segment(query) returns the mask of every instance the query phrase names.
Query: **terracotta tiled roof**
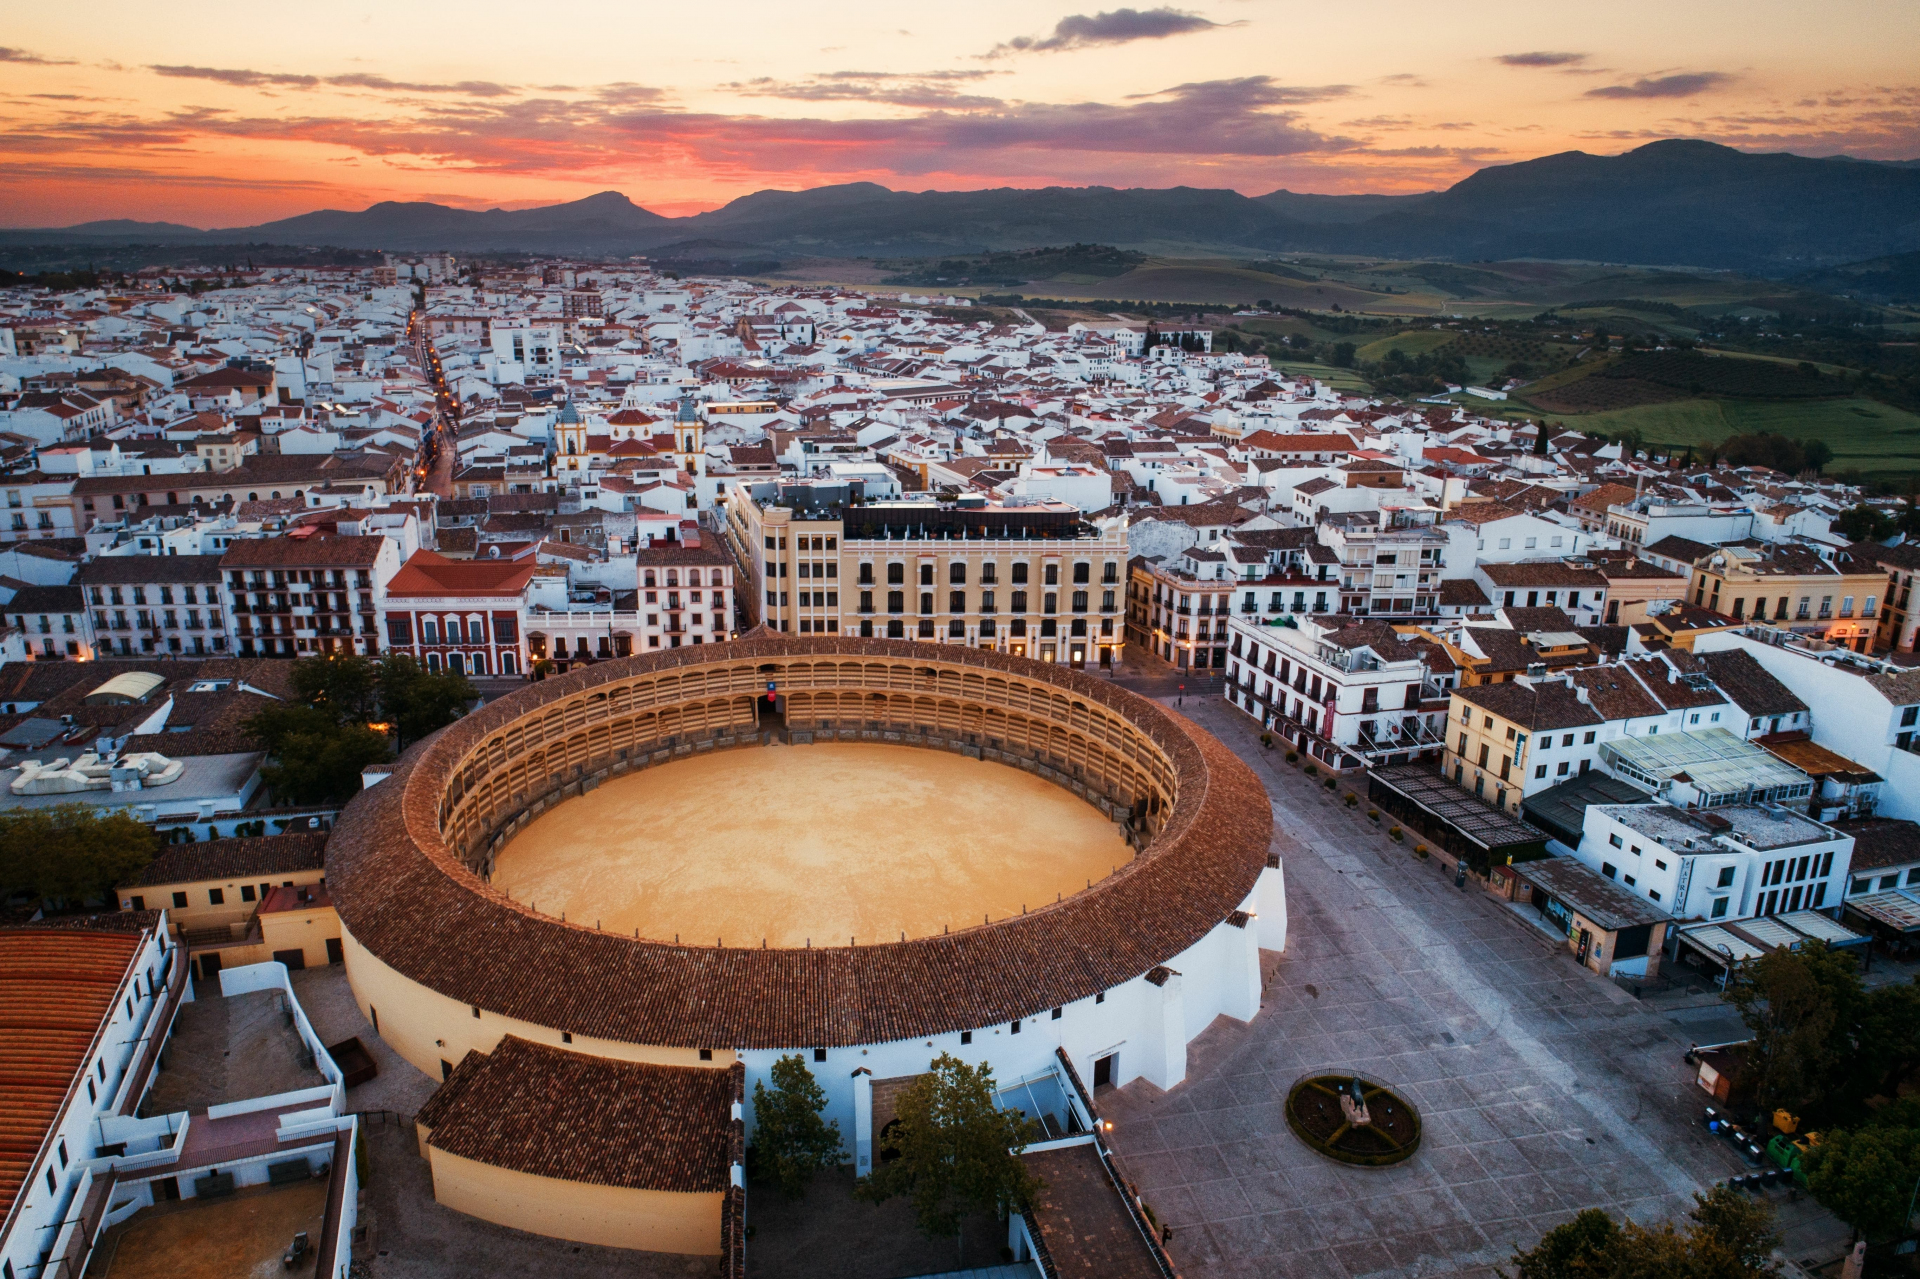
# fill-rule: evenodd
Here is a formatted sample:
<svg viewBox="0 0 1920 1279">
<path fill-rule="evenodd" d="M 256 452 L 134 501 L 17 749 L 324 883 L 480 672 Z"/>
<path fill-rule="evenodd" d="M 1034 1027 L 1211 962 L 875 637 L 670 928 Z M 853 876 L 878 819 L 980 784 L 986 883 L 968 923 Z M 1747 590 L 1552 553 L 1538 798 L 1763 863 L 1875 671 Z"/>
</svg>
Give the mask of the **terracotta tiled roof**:
<svg viewBox="0 0 1920 1279">
<path fill-rule="evenodd" d="M 208 880 L 252 879 L 323 868 L 326 832 L 254 837 L 237 837 L 164 847 L 132 884 L 140 886 Z"/>
<path fill-rule="evenodd" d="M 989 651 L 882 640 L 756 634 L 745 639 L 595 664 L 517 691 L 458 721 L 403 756 L 390 780 L 363 792 L 346 807 L 328 845 L 328 883 L 346 930 L 390 967 L 448 997 L 536 1024 L 628 1042 L 687 1047 L 783 1048 L 868 1044 L 990 1026 L 1106 991 L 1180 955 L 1240 906 L 1265 866 L 1272 826 L 1270 801 L 1246 763 L 1197 726 L 1151 701 L 1081 672 Z M 773 664 L 834 657 L 925 666 L 932 663 L 1043 681 L 1066 695 L 1117 710 L 1172 762 L 1176 798 L 1166 823 L 1141 855 L 1094 888 L 1027 914 L 945 935 L 848 948 L 758 949 L 672 945 L 610 934 L 536 913 L 485 884 L 440 837 L 440 812 L 455 767 L 506 725 L 535 710 L 634 675 L 750 661 Z"/>
<path fill-rule="evenodd" d="M 0 928 L 0 1220 L 9 1216 L 41 1146 L 83 1067 L 103 1019 L 112 1014 L 119 989 L 140 946 L 140 933 L 62 928 Z"/>
<path fill-rule="evenodd" d="M 732 1105 L 743 1097 L 744 1065 L 727 1068 L 671 1066 L 582 1054 L 505 1035 L 490 1055 L 471 1050 L 420 1111 L 415 1122 L 431 1131 L 429 1145 L 451 1154 L 501 1168 L 567 1181 L 678 1193 L 719 1193 L 729 1188 L 732 1151 Z"/>
</svg>

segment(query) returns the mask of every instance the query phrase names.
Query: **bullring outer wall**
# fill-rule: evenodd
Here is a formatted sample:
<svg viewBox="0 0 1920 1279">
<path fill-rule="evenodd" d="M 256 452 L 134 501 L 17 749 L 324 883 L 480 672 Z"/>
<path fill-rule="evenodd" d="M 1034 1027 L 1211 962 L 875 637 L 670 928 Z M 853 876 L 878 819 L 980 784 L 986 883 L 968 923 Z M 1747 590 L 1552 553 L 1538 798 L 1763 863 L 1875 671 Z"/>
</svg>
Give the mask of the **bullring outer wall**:
<svg viewBox="0 0 1920 1279">
<path fill-rule="evenodd" d="M 1000 1073 L 1056 1041 L 1073 1055 L 1121 1050 L 1119 1083 L 1143 1073 L 1165 1088 L 1184 1075 L 1184 1045 L 1220 1012 L 1245 1019 L 1259 1007 L 1258 945 L 1284 946 L 1285 916 L 1266 793 L 1241 760 L 1185 719 L 1093 676 L 985 651 L 885 641 L 757 635 L 738 641 L 606 663 L 537 684 L 491 704 L 407 753 L 391 779 L 355 798 L 328 845 L 328 882 L 347 934 L 348 975 L 364 1011 L 381 1009 L 381 1033 L 421 1069 L 438 1074 L 439 1041 L 486 1050 L 508 1032 L 612 1055 L 683 1061 L 708 1048 L 717 1067 L 739 1056 L 755 1075 L 783 1051 L 818 1049 L 878 1074 L 924 1068 L 929 1046 L 994 1046 Z M 1138 855 L 1115 874 L 1057 905 L 945 936 L 852 947 L 771 950 L 678 945 L 609 934 L 537 914 L 487 885 L 492 855 L 531 817 L 616 775 L 702 751 L 757 746 L 779 732 L 791 740 L 875 740 L 963 752 L 1035 771 L 1133 826 Z M 762 723 L 768 682 L 781 693 L 785 725 Z"/>
</svg>

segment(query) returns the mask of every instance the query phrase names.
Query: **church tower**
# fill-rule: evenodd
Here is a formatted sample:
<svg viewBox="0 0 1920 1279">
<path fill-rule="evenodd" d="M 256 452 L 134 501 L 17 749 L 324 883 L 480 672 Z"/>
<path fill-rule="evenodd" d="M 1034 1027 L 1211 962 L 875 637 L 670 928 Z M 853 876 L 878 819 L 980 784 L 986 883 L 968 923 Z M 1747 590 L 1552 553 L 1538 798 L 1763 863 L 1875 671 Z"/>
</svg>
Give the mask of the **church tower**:
<svg viewBox="0 0 1920 1279">
<path fill-rule="evenodd" d="M 570 396 L 564 403 L 556 421 L 556 472 L 577 471 L 585 468 L 588 449 L 587 428 Z"/>
<path fill-rule="evenodd" d="M 674 424 L 676 458 L 681 470 L 689 474 L 704 475 L 705 466 L 703 434 L 704 425 L 693 397 L 687 394 L 679 402 Z"/>
</svg>

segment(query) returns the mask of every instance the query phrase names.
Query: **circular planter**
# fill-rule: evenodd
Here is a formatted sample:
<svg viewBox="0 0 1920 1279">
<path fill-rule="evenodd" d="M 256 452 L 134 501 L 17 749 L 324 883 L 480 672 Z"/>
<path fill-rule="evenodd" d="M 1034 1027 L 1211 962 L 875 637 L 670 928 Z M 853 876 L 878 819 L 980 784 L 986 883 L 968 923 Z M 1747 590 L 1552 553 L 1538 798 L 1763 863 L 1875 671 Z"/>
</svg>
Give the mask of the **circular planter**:
<svg viewBox="0 0 1920 1279">
<path fill-rule="evenodd" d="M 1356 1126 L 1342 1105 L 1341 1093 L 1351 1091 L 1356 1077 L 1329 1074 L 1304 1076 L 1289 1090 L 1284 1109 L 1289 1127 L 1302 1142 L 1327 1158 L 1357 1166 L 1386 1166 L 1406 1160 L 1417 1150 L 1421 1139 L 1421 1122 L 1417 1109 L 1384 1086 L 1364 1079 L 1359 1081 L 1370 1122 Z"/>
</svg>

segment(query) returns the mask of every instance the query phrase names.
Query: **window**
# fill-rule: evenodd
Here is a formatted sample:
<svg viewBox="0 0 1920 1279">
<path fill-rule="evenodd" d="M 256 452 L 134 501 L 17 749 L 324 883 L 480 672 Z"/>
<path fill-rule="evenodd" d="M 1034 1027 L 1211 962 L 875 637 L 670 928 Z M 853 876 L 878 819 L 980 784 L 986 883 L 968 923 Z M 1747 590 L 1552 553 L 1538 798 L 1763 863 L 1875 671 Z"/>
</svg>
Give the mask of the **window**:
<svg viewBox="0 0 1920 1279">
<path fill-rule="evenodd" d="M 904 566 L 901 562 L 888 563 L 887 570 L 887 581 L 888 585 L 904 584 Z"/>
<path fill-rule="evenodd" d="M 966 562 L 956 560 L 949 564 L 949 579 L 951 585 L 964 585 L 967 579 Z"/>
<path fill-rule="evenodd" d="M 824 1048 L 815 1048 L 813 1051 L 813 1060 L 817 1063 L 824 1063 L 827 1059 L 827 1050 Z"/>
<path fill-rule="evenodd" d="M 1601 869 L 1601 873 L 1609 878 L 1617 878 L 1617 869 L 1614 864 L 1607 862 L 1603 862 Z"/>
<path fill-rule="evenodd" d="M 934 569 L 932 563 L 922 563 L 919 568 L 919 585 L 928 586 L 933 585 L 934 575 Z"/>
<path fill-rule="evenodd" d="M 1710 917 L 1716 919 L 1725 917 L 1728 912 L 1730 899 L 1723 897 L 1713 899 L 1710 913 Z"/>
<path fill-rule="evenodd" d="M 209 901 L 210 905 L 218 906 L 224 904 L 224 893 L 222 889 L 215 888 L 208 891 Z"/>
<path fill-rule="evenodd" d="M 962 1045 L 967 1045 L 972 1043 L 972 1031 L 962 1031 L 960 1037 L 960 1041 Z"/>
<path fill-rule="evenodd" d="M 1054 586 L 1059 584 L 1059 566 L 1055 564 L 1045 564 L 1043 572 L 1043 585 Z"/>
<path fill-rule="evenodd" d="M 1087 584 L 1090 580 L 1090 564 L 1086 562 L 1076 562 L 1073 567 L 1073 584 Z"/>
<path fill-rule="evenodd" d="M 242 902 L 253 902 L 256 898 L 255 888 L 251 885 L 244 885 L 239 889 Z"/>
<path fill-rule="evenodd" d="M 1590 745 L 1594 744 L 1596 737 L 1596 731 L 1587 731 L 1584 735 L 1583 740 L 1583 744 Z"/>
<path fill-rule="evenodd" d="M 1545 764 L 1541 764 L 1536 767 L 1535 774 L 1535 779 L 1545 779 L 1549 767 Z M 1563 771 L 1565 766 L 1563 765 Z"/>
<path fill-rule="evenodd" d="M 1657 890 L 1650 890 L 1649 894 L 1649 898 L 1654 901 L 1660 901 L 1662 897 L 1661 893 Z"/>
<path fill-rule="evenodd" d="M 1623 846 L 1622 838 L 1617 834 L 1613 834 L 1608 836 L 1610 845 L 1615 848 L 1619 848 Z"/>
<path fill-rule="evenodd" d="M 179 909 L 185 909 L 188 905 L 188 900 L 187 893 L 183 891 L 177 891 L 172 894 L 172 900 L 174 908 Z"/>
<path fill-rule="evenodd" d="M 1018 561 L 1011 565 L 1011 583 L 1016 584 L 1026 584 L 1028 580 L 1028 562 Z"/>
</svg>

